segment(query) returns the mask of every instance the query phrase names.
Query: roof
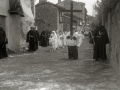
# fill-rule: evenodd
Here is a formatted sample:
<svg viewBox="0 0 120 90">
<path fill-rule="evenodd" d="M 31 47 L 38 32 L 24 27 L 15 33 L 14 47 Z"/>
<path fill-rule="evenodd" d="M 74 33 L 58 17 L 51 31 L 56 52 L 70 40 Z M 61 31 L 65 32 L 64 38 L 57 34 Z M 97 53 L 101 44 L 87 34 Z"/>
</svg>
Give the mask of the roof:
<svg viewBox="0 0 120 90">
<path fill-rule="evenodd" d="M 56 4 L 54 4 L 50 2 L 41 2 L 35 5 L 35 7 L 37 7 L 41 5 L 48 4 L 53 6 L 59 9 L 60 10 L 67 10 L 65 8 Z"/>
<path fill-rule="evenodd" d="M 83 8 L 81 7 L 84 7 L 87 14 L 87 10 L 84 5 L 86 4 L 82 2 L 73 1 L 73 10 L 81 10 L 82 12 Z M 70 10 L 70 4 L 71 6 L 70 2 L 71 4 L 70 0 L 64 0 L 66 1 L 62 1 L 58 3 L 57 4 L 57 5 L 62 7 L 66 9 L 66 10 Z M 79 16 L 81 12 L 76 12 L 78 13 L 74 12 L 74 17 L 76 17 L 80 19 L 82 19 L 81 16 Z M 63 13 L 66 14 L 66 12 Z M 69 15 L 68 14 L 68 16 L 69 16 Z"/>
<path fill-rule="evenodd" d="M 70 1 L 64 0 L 66 1 L 62 1 L 58 3 L 57 4 L 57 5 L 65 8 L 66 10 L 67 8 L 65 7 L 70 5 Z M 73 1 L 73 4 L 75 4 L 75 7 L 73 8 L 76 8 L 76 6 L 80 6 L 81 4 L 84 5 L 86 4 L 82 2 Z"/>
</svg>

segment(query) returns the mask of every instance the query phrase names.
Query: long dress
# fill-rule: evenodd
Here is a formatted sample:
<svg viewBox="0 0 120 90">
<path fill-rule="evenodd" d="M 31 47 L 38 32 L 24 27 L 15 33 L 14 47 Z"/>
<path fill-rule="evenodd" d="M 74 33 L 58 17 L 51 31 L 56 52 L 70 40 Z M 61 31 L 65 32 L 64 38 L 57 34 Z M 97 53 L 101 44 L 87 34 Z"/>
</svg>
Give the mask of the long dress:
<svg viewBox="0 0 120 90">
<path fill-rule="evenodd" d="M 98 60 L 99 58 L 103 60 L 107 59 L 106 50 L 106 44 L 110 43 L 109 42 L 109 40 L 107 32 L 104 26 L 100 25 L 102 26 L 99 26 L 95 29 L 93 33 L 94 39 L 93 38 L 94 42 L 94 48 L 93 59 Z M 93 41 L 90 43 L 93 44 Z"/>
<path fill-rule="evenodd" d="M 36 44 L 36 49 L 38 50 L 39 43 L 40 37 L 39 36 L 39 32 L 36 30 L 37 39 Z"/>
<path fill-rule="evenodd" d="M 78 47 L 80 47 L 83 41 L 84 37 L 85 36 L 81 33 L 77 33 L 79 34 L 79 38 L 78 41 L 79 39 L 78 43 Z"/>
<path fill-rule="evenodd" d="M 56 40 L 55 42 L 56 39 L 53 34 L 51 34 L 49 40 L 49 45 L 52 49 L 56 50 Z"/>
<path fill-rule="evenodd" d="M 6 36 L 6 34 L 2 27 L 0 27 L 0 59 L 5 58 L 3 57 L 8 57 L 7 51 L 6 50 L 6 45 L 8 42 Z"/>
<path fill-rule="evenodd" d="M 30 43 L 29 44 L 29 51 L 36 51 L 37 49 L 36 44 L 38 41 L 37 35 L 35 30 L 31 30 L 27 33 L 27 37 L 26 42 Z"/>
<path fill-rule="evenodd" d="M 62 34 L 58 36 L 60 37 L 59 41 L 59 47 L 64 47 L 64 38 Z"/>
<path fill-rule="evenodd" d="M 60 39 L 59 33 L 55 34 L 57 35 L 57 49 L 59 49 L 61 44 Z"/>
<path fill-rule="evenodd" d="M 67 43 L 66 45 L 66 36 L 67 38 L 66 33 L 64 33 L 64 45 L 66 48 Z"/>
<path fill-rule="evenodd" d="M 51 31 L 55 34 L 53 34 L 54 42 L 55 49 L 59 48 L 58 47 L 58 43 L 57 39 L 58 39 L 57 35 L 55 31 Z"/>
</svg>

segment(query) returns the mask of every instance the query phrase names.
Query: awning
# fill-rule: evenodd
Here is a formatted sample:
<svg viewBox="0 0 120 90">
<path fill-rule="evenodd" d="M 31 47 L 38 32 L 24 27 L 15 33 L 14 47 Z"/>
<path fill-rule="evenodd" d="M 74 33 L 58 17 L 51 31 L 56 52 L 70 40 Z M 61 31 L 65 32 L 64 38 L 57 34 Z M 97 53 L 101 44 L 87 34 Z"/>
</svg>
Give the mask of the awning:
<svg viewBox="0 0 120 90">
<path fill-rule="evenodd" d="M 34 18 L 31 8 L 31 0 L 20 0 L 20 2 L 24 15 L 26 21 L 30 22 L 34 22 Z"/>
</svg>

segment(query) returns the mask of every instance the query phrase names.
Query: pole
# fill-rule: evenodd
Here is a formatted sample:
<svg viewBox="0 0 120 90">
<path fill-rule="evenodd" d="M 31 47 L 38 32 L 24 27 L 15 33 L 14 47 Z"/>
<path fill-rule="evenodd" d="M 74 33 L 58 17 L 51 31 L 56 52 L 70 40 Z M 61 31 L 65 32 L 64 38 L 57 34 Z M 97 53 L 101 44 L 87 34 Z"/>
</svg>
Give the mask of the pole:
<svg viewBox="0 0 120 90">
<path fill-rule="evenodd" d="M 72 31 L 73 25 L 73 1 L 71 1 L 71 8 L 70 21 L 70 34 L 72 37 L 73 33 L 73 29 Z"/>
</svg>

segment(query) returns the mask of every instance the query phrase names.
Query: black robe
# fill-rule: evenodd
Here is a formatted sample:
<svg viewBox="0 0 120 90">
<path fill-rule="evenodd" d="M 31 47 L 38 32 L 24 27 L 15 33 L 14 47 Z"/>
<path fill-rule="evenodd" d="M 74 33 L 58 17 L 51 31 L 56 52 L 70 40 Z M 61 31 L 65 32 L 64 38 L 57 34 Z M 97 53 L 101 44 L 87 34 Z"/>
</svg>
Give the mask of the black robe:
<svg viewBox="0 0 120 90">
<path fill-rule="evenodd" d="M 107 32 L 104 26 L 101 25 L 101 26 L 96 27 L 96 28 L 92 34 L 94 36 L 93 40 L 90 41 L 91 44 L 94 44 L 94 48 L 93 59 L 98 60 L 99 58 L 103 60 L 107 59 L 106 50 L 106 44 L 110 43 L 109 42 L 109 40 Z"/>
<path fill-rule="evenodd" d="M 40 36 L 39 38 L 39 33 L 40 32 L 36 31 L 37 38 L 36 47 L 37 51 L 38 49 L 39 44 Z"/>
<path fill-rule="evenodd" d="M 2 27 L 0 27 L 0 59 L 5 57 L 9 57 L 8 56 L 6 49 L 6 45 L 8 42 L 6 36 L 6 34 Z"/>
<path fill-rule="evenodd" d="M 46 31 L 42 31 L 40 35 L 40 46 L 46 47 L 49 46 L 49 33 Z"/>
<path fill-rule="evenodd" d="M 35 30 L 31 30 L 27 33 L 27 37 L 26 42 L 30 43 L 29 44 L 29 51 L 36 51 L 37 49 L 36 44 L 38 41 L 37 35 Z"/>
<path fill-rule="evenodd" d="M 78 59 L 78 47 L 76 46 L 68 46 L 68 58 L 70 59 L 74 59 L 74 60 Z"/>
</svg>

